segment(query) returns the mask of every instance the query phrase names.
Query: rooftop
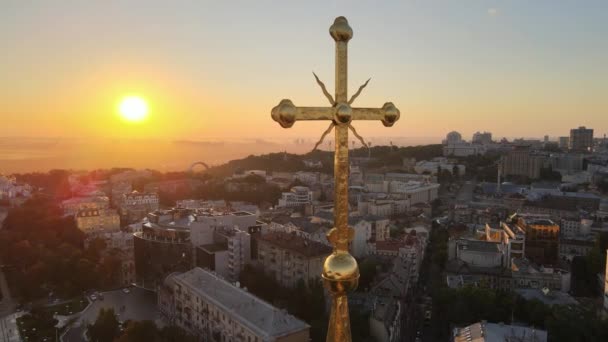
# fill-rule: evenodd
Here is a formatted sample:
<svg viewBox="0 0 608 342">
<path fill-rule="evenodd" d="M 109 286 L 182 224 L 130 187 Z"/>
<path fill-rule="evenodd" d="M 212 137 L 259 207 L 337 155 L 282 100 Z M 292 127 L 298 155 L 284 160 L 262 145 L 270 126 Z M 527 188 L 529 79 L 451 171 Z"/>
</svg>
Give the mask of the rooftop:
<svg viewBox="0 0 608 342">
<path fill-rule="evenodd" d="M 501 323 L 488 323 L 484 321 L 461 328 L 455 329 L 454 336 L 454 342 L 465 342 L 469 341 L 474 342 L 498 342 L 509 341 L 532 342 L 547 342 L 547 331 L 534 329 L 530 327 L 513 325 L 508 325 Z"/>
<path fill-rule="evenodd" d="M 300 229 L 300 230 L 310 234 L 317 232 L 320 229 L 329 227 L 328 223 L 320 223 L 312 222 L 310 218 L 302 217 L 291 217 L 287 219 L 287 223 L 290 223 Z"/>
<path fill-rule="evenodd" d="M 172 280 L 189 289 L 208 301 L 222 308 L 235 319 L 263 336 L 278 337 L 304 330 L 310 328 L 306 323 L 258 298 L 242 289 L 237 287 L 209 272 L 197 267 L 187 272 L 179 274 L 171 274 L 166 281 Z"/>
<path fill-rule="evenodd" d="M 500 253 L 500 243 L 490 241 L 472 240 L 461 240 L 457 245 L 459 250 L 470 250 L 478 252 L 493 253 Z"/>
<path fill-rule="evenodd" d="M 537 299 L 545 304 L 550 306 L 557 305 L 577 305 L 580 303 L 567 293 L 559 291 L 550 291 L 546 294 L 540 289 L 515 289 L 515 292 L 527 300 Z"/>
<path fill-rule="evenodd" d="M 362 216 L 349 216 L 349 225 L 355 225 L 361 221 L 376 222 L 374 221 L 386 220 L 386 219 L 375 215 L 369 214 L 368 215 Z M 325 211 L 318 211 L 314 216 L 325 220 L 333 222 L 334 218 L 334 216 L 333 212 Z"/>
<path fill-rule="evenodd" d="M 321 243 L 303 238 L 303 237 L 298 236 L 294 233 L 286 233 L 277 231 L 258 236 L 257 239 L 271 244 L 279 248 L 289 250 L 301 254 L 307 257 L 326 256 L 332 253 L 332 249 L 331 248 Z"/>
<path fill-rule="evenodd" d="M 199 248 L 209 253 L 213 253 L 227 250 L 227 244 L 223 243 L 216 243 L 212 244 L 202 245 L 197 248 Z"/>
</svg>

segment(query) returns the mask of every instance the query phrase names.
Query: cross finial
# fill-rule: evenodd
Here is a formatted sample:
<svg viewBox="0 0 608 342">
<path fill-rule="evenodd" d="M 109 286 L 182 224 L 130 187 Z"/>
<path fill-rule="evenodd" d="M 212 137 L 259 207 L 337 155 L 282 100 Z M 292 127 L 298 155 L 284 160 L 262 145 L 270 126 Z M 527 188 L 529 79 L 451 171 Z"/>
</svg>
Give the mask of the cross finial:
<svg viewBox="0 0 608 342">
<path fill-rule="evenodd" d="M 332 296 L 332 306 L 327 338 L 327 342 L 351 342 L 350 325 L 346 293 L 355 290 L 358 284 L 359 272 L 356 259 L 347 251 L 354 235 L 354 230 L 348 226 L 348 180 L 349 174 L 348 151 L 348 135 L 349 129 L 361 141 L 364 146 L 368 146 L 352 125 L 352 121 L 363 120 L 379 120 L 387 127 L 391 126 L 400 118 L 400 112 L 391 102 L 387 102 L 380 108 L 352 108 L 352 104 L 369 82 L 369 78 L 349 100 L 347 96 L 347 44 L 353 36 L 353 31 L 346 18 L 341 16 L 336 18 L 328 31 L 336 43 L 335 74 L 335 95 L 332 97 L 321 80 L 313 73 L 315 80 L 332 107 L 296 107 L 291 100 L 283 99 L 271 112 L 272 118 L 285 128 L 292 127 L 296 121 L 309 120 L 327 120 L 331 123 L 315 147 L 316 148 L 335 127 L 334 182 L 335 193 L 334 200 L 334 226 L 326 236 L 334 248 L 333 253 L 325 259 L 322 276 L 326 287 Z"/>
</svg>

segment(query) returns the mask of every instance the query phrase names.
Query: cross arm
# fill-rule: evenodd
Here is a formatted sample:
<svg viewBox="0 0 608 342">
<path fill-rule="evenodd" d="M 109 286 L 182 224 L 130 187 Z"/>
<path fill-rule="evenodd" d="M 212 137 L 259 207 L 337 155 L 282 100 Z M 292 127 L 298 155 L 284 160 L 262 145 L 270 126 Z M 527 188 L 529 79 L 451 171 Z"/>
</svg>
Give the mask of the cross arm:
<svg viewBox="0 0 608 342">
<path fill-rule="evenodd" d="M 280 124 L 284 128 L 290 128 L 296 121 L 311 120 L 333 120 L 335 109 L 332 107 L 296 107 L 291 100 L 283 99 L 279 104 L 272 109 L 271 114 L 272 118 Z"/>
<path fill-rule="evenodd" d="M 392 126 L 400 117 L 400 111 L 390 102 L 386 103 L 380 108 L 351 108 L 347 103 L 340 103 L 333 107 L 298 107 L 293 104 L 291 100 L 284 99 L 275 107 L 271 111 L 272 118 L 280 124 L 284 128 L 290 128 L 296 121 L 313 120 L 331 120 L 337 123 L 348 124 L 353 120 L 378 120 L 388 127 Z"/>
</svg>

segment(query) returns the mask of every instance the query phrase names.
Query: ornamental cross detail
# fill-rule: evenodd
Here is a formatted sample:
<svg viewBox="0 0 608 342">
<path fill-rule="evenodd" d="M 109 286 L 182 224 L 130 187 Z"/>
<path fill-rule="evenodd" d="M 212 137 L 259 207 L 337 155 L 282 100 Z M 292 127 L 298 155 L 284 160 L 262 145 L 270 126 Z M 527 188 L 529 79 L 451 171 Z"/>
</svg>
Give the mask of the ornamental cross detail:
<svg viewBox="0 0 608 342">
<path fill-rule="evenodd" d="M 355 290 L 358 284 L 359 272 L 356 260 L 349 252 L 349 244 L 354 236 L 354 229 L 348 226 L 348 188 L 349 182 L 348 141 L 348 131 L 351 130 L 364 146 L 368 146 L 358 134 L 351 124 L 353 120 L 378 120 L 388 127 L 392 126 L 400 117 L 400 112 L 391 102 L 387 102 L 380 108 L 354 108 L 350 106 L 370 81 L 368 79 L 351 98 L 347 99 L 347 43 L 353 36 L 353 32 L 345 17 L 337 17 L 328 32 L 335 41 L 335 97 L 331 96 L 324 85 L 314 73 L 314 77 L 332 106 L 328 107 L 297 107 L 289 99 L 283 99 L 271 112 L 271 117 L 284 128 L 290 128 L 296 121 L 313 120 L 327 120 L 331 123 L 315 147 L 317 148 L 325 136 L 335 129 L 334 182 L 335 193 L 334 200 L 334 226 L 326 236 L 333 247 L 333 252 L 324 261 L 322 276 L 325 286 L 333 298 L 326 342 L 351 342 L 351 337 L 347 293 Z"/>
</svg>

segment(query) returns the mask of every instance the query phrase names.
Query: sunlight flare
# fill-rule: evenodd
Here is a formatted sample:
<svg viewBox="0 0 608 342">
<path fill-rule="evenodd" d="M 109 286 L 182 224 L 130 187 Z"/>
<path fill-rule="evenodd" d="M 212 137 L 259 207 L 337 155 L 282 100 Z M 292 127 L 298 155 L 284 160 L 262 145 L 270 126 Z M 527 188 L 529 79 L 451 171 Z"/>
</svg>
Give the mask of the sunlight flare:
<svg viewBox="0 0 608 342">
<path fill-rule="evenodd" d="M 146 101 L 142 97 L 136 96 L 128 96 L 123 98 L 120 102 L 118 109 L 121 116 L 125 121 L 132 122 L 140 122 L 146 119 L 148 112 L 148 105 Z"/>
</svg>

